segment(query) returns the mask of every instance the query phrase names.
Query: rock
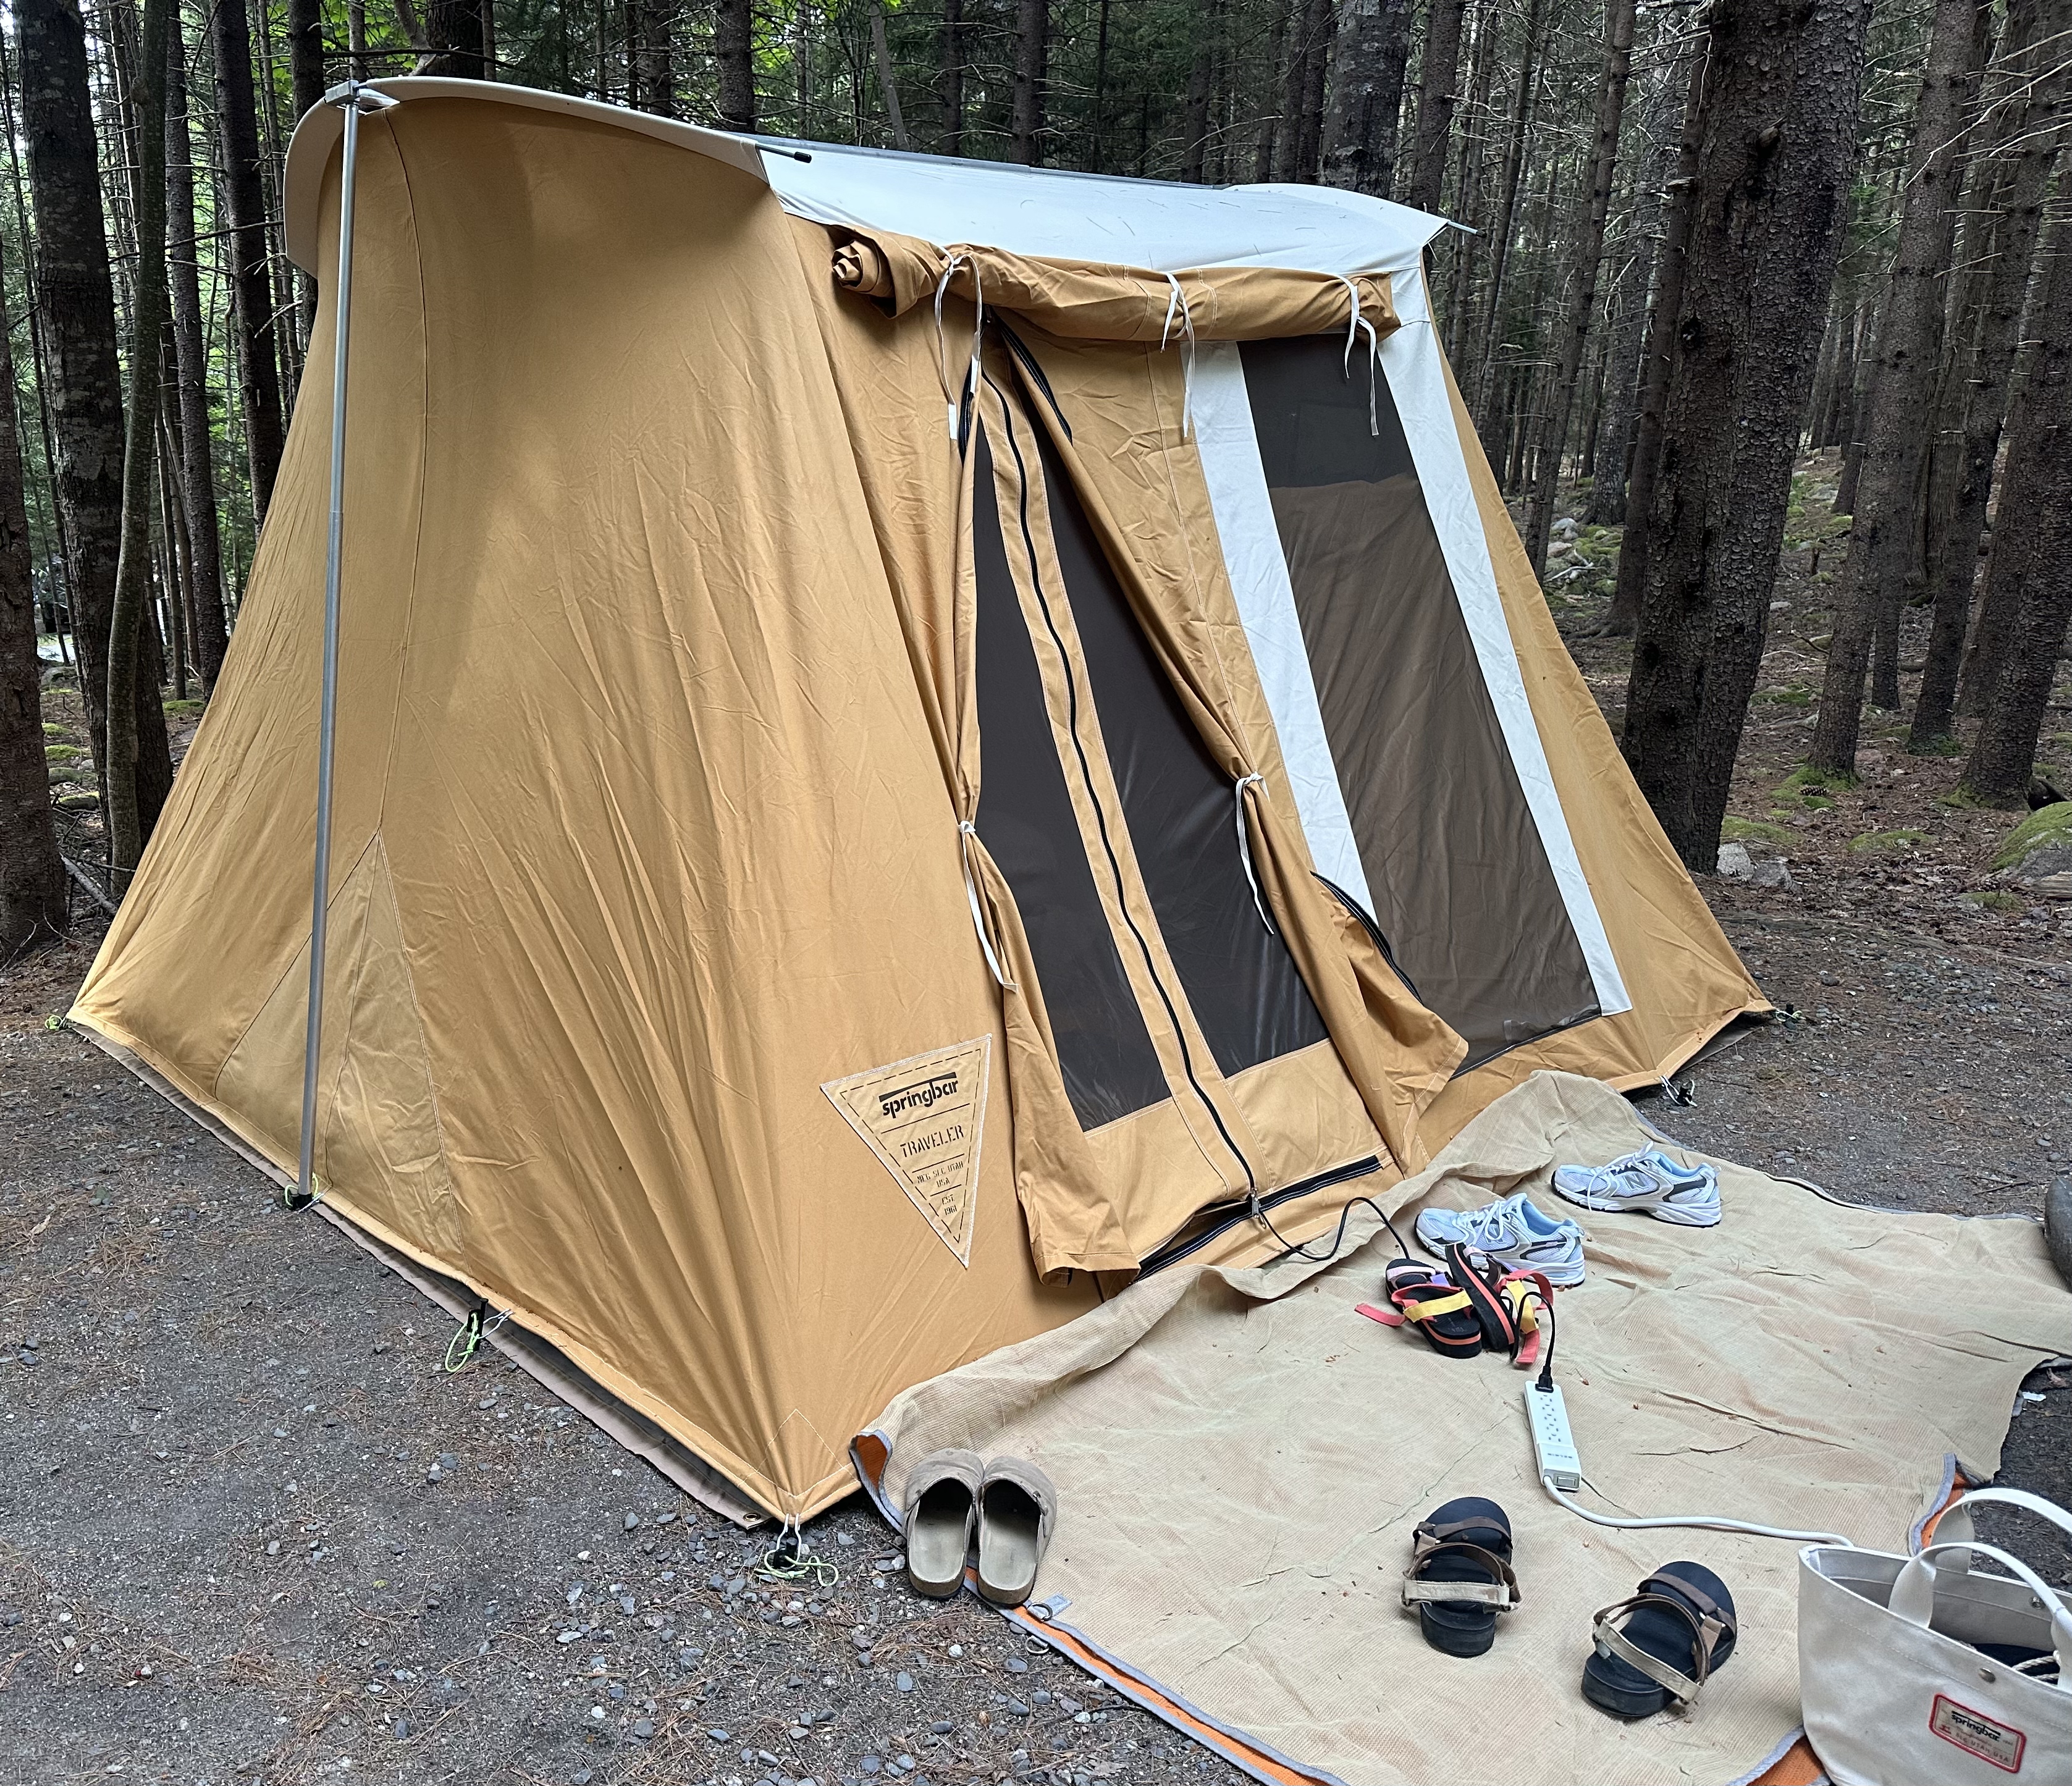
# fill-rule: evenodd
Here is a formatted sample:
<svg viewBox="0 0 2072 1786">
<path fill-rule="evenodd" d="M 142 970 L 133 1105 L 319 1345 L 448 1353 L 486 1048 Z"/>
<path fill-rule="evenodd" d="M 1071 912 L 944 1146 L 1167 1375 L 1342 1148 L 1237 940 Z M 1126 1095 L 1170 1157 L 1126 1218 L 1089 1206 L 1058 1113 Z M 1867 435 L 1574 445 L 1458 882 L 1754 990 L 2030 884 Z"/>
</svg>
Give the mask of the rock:
<svg viewBox="0 0 2072 1786">
<path fill-rule="evenodd" d="M 862 1772 L 866 1775 L 875 1775 L 881 1772 L 883 1764 L 881 1758 L 874 1755 L 867 1755 L 862 1758 L 860 1764 Z"/>
<path fill-rule="evenodd" d="M 410 1726 L 408 1719 L 399 1718 L 394 1722 L 393 1728 L 393 1735 L 398 1739 L 405 1739 L 410 1735 Z"/>
<path fill-rule="evenodd" d="M 1006 1670 L 1012 1673 L 1022 1673 L 1027 1672 L 1029 1665 L 1026 1660 L 1018 1656 L 1009 1656 L 1005 1662 Z"/>
<path fill-rule="evenodd" d="M 686 1670 L 693 1669 L 700 1658 L 701 1652 L 689 1648 L 684 1648 L 678 1651 L 677 1660 L 679 1666 Z"/>
<path fill-rule="evenodd" d="M 630 1512 L 625 1514 L 623 1520 L 623 1529 L 629 1532 L 635 1530 L 640 1525 L 640 1519 L 637 1513 Z"/>
<path fill-rule="evenodd" d="M 1992 859 L 1992 866 L 2033 882 L 2072 870 L 2072 800 L 2049 804 L 2032 813 L 2010 831 Z"/>
<path fill-rule="evenodd" d="M 730 1741 L 730 1733 L 723 1728 L 714 1727 L 709 1730 L 708 1734 L 709 1739 L 716 1743 L 725 1744 Z"/>
<path fill-rule="evenodd" d="M 651 1720 L 643 1718 L 635 1721 L 632 1726 L 632 1732 L 636 1738 L 643 1741 L 652 1738 L 654 1735 L 655 1726 Z"/>
<path fill-rule="evenodd" d="M 1746 881 L 1753 878 L 1753 865 L 1746 847 L 1737 842 L 1720 845 L 1718 851 L 1716 865 L 1716 872 L 1724 879 Z"/>
<path fill-rule="evenodd" d="M 2032 883 L 2031 891 L 2040 896 L 2054 900 L 2072 900 L 2072 870 L 2045 875 Z"/>
<path fill-rule="evenodd" d="M 2054 1179 L 2045 1197 L 2045 1222 L 2046 1243 L 2054 1263 L 2069 1288 L 2072 1286 L 2072 1175 L 2060 1175 Z"/>
<path fill-rule="evenodd" d="M 902 1671 L 896 1676 L 895 1685 L 898 1690 L 902 1693 L 911 1693 L 915 1689 L 915 1682 L 911 1673 Z"/>
<path fill-rule="evenodd" d="M 1750 885 L 1760 887 L 1782 890 L 1790 889 L 1794 884 L 1786 862 L 1781 858 L 1754 864 L 1749 877 Z"/>
<path fill-rule="evenodd" d="M 939 1736 L 950 1735 L 954 1727 L 951 1722 L 939 1720 L 931 1723 L 930 1727 L 931 1734 Z"/>
</svg>

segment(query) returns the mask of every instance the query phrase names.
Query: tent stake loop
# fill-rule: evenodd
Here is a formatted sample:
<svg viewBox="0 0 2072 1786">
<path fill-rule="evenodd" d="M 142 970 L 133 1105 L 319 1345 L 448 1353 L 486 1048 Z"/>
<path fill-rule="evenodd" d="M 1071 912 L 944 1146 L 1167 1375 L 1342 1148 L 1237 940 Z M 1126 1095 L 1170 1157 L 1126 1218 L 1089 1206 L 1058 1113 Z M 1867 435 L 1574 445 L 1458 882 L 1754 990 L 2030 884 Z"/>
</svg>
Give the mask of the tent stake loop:
<svg viewBox="0 0 2072 1786">
<path fill-rule="evenodd" d="M 281 1195 L 282 1206 L 292 1211 L 307 1208 L 317 1200 L 314 1150 L 327 945 L 343 507 L 344 460 L 358 124 L 362 110 L 386 109 L 397 101 L 357 81 L 347 80 L 325 94 L 325 102 L 339 105 L 344 113 L 330 475 L 330 510 L 326 576 L 309 986 L 298 1171 L 295 1186 Z"/>
</svg>

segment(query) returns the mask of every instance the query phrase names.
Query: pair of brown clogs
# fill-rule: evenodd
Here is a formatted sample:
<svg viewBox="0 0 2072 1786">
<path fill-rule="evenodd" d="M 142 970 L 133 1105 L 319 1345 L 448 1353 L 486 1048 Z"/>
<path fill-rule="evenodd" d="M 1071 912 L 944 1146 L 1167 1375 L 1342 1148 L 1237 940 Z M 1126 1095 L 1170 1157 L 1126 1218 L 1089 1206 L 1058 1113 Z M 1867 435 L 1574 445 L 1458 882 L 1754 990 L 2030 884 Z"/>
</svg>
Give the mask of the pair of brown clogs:
<svg viewBox="0 0 2072 1786">
<path fill-rule="evenodd" d="M 988 1462 L 968 1450 L 949 1449 L 934 1452 L 917 1463 L 905 1485 L 904 1513 L 907 1579 L 917 1594 L 947 1599 L 961 1586 L 976 1535 L 977 1591 L 989 1600 L 1001 1606 L 1021 1605 L 1028 1599 L 1056 1520 L 1056 1494 L 1047 1475 L 1023 1459 L 1002 1456 Z"/>
</svg>

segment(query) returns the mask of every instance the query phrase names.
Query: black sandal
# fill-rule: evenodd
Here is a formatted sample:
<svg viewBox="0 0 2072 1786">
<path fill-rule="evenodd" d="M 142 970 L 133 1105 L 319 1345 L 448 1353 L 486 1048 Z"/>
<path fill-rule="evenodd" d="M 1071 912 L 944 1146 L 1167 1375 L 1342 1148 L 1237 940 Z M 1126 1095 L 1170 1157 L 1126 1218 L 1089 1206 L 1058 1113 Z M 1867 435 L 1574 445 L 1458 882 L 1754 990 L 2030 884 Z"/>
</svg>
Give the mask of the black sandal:
<svg viewBox="0 0 2072 1786">
<path fill-rule="evenodd" d="M 1733 1598 L 1716 1574 L 1693 1562 L 1667 1563 L 1641 1583 L 1635 1595 L 1597 1613 L 1592 1627 L 1596 1652 L 1585 1663 L 1581 1688 L 1586 1698 L 1611 1715 L 1628 1720 L 1646 1718 L 1672 1704 L 1680 1711 L 1688 1709 L 1707 1680 L 1730 1657 L 1738 1634 Z M 1623 1628 L 1612 1622 L 1624 1616 Z"/>
<path fill-rule="evenodd" d="M 1409 1325 L 1441 1355 L 1467 1359 L 1479 1355 L 1483 1345 L 1482 1328 L 1469 1295 L 1449 1281 L 1445 1271 L 1404 1257 L 1394 1261 L 1384 1269 L 1384 1292 L 1393 1307 L 1384 1309 L 1367 1303 L 1357 1304 L 1357 1313 L 1392 1327 Z"/>
<path fill-rule="evenodd" d="M 1521 1599 L 1511 1563 L 1512 1536 L 1507 1516 L 1496 1502 L 1467 1496 L 1442 1504 L 1415 1528 L 1413 1557 L 1403 1581 L 1403 1604 L 1417 1607 L 1421 1632 L 1428 1644 L 1445 1653 L 1464 1657 L 1482 1655 L 1492 1647 L 1498 1614 L 1515 1609 Z"/>
</svg>

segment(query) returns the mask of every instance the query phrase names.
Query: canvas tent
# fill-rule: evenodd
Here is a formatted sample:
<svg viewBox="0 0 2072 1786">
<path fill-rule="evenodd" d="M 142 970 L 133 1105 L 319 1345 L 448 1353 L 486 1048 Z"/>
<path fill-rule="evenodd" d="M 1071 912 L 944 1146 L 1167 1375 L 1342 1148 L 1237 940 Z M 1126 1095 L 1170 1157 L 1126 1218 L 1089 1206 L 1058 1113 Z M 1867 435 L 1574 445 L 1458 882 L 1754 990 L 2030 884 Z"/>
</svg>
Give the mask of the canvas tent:
<svg viewBox="0 0 2072 1786">
<path fill-rule="evenodd" d="M 1654 823 L 1555 632 L 1449 379 L 1420 271 L 1435 219 L 1316 187 L 1192 188 L 747 140 L 545 93 L 419 79 L 360 127 L 331 920 L 316 1160 L 327 1208 L 534 1335 L 763 1510 L 803 1518 L 850 1490 L 849 1439 L 901 1389 L 1066 1321 L 1172 1257 L 1247 1261 L 1331 1224 L 1349 1191 L 1412 1173 L 1492 1098 L 1543 1067 L 1646 1084 L 1761 1000 Z M 306 382 L 224 678 L 73 1016 L 265 1160 L 294 1161 L 302 1068 L 331 391 Z M 298 130 L 288 167 L 289 247 L 327 293 L 310 361 L 329 364 L 339 202 L 339 114 L 320 108 Z"/>
</svg>

